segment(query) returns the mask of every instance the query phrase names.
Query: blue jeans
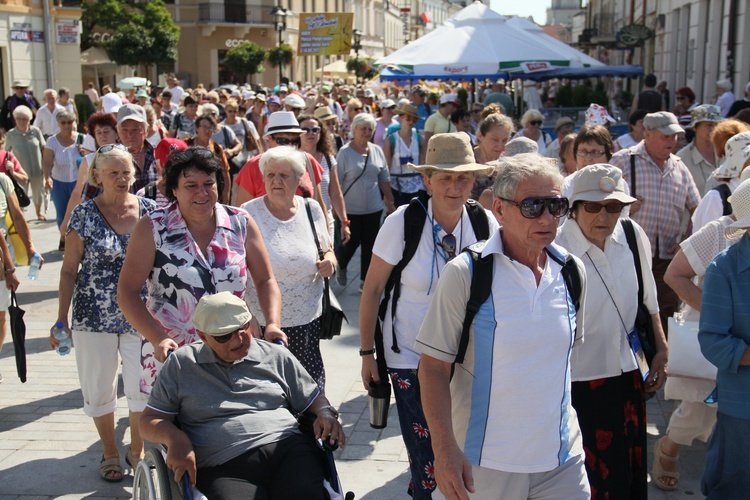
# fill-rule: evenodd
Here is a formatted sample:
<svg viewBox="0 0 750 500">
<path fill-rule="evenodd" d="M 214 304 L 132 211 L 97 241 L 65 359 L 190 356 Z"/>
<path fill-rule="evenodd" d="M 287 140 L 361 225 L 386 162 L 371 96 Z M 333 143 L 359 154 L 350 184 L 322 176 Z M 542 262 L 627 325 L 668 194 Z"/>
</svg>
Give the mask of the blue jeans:
<svg viewBox="0 0 750 500">
<path fill-rule="evenodd" d="M 431 499 L 436 486 L 434 475 L 434 456 L 431 445 L 431 439 L 424 414 L 416 398 L 415 389 L 418 383 L 416 369 L 397 369 L 389 368 L 390 375 L 394 390 L 402 436 L 408 452 L 412 477 L 409 489 L 410 493 L 414 499 Z"/>
<path fill-rule="evenodd" d="M 53 186 L 50 195 L 51 199 L 54 204 L 56 212 L 56 220 L 58 228 L 60 227 L 64 219 L 68 202 L 73 192 L 76 182 L 66 182 L 55 180 L 53 178 Z"/>
<path fill-rule="evenodd" d="M 748 449 L 750 449 L 750 419 L 743 419 L 729 416 L 718 411 L 716 425 L 707 447 L 705 466 L 701 482 L 701 492 L 709 500 L 745 498 L 750 490 L 750 475 L 748 475 Z"/>
</svg>

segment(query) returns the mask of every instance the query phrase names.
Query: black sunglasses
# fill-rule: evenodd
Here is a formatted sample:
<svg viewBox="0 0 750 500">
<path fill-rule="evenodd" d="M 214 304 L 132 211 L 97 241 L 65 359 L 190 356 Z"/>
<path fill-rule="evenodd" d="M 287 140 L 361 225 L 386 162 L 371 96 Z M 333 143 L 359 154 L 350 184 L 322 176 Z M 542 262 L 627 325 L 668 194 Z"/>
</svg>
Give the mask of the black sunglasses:
<svg viewBox="0 0 750 500">
<path fill-rule="evenodd" d="M 588 202 L 582 201 L 581 203 L 583 206 L 585 211 L 589 213 L 596 214 L 600 213 L 603 207 L 607 213 L 613 214 L 617 214 L 621 213 L 625 206 L 629 205 L 621 202 L 613 202 L 606 205 L 598 202 Z"/>
<path fill-rule="evenodd" d="M 246 325 L 242 327 L 229 333 L 223 335 L 213 336 L 212 337 L 215 341 L 221 344 L 225 344 L 231 340 L 235 333 L 243 333 L 246 329 Z"/>
<path fill-rule="evenodd" d="M 456 256 L 457 243 L 456 238 L 453 234 L 447 234 L 442 238 L 441 245 L 442 249 L 447 253 L 448 261 Z"/>
<path fill-rule="evenodd" d="M 194 147 L 186 150 L 175 152 L 170 155 L 169 160 L 170 166 L 172 166 L 192 161 L 196 158 L 209 159 L 215 157 L 215 154 L 211 151 L 205 148 L 199 147 Z"/>
<path fill-rule="evenodd" d="M 530 125 L 539 126 L 540 126 L 544 123 L 543 122 L 542 120 L 534 120 L 529 122 Z"/>
<path fill-rule="evenodd" d="M 109 152 L 115 149 L 126 151 L 129 151 L 127 147 L 122 144 L 116 143 L 117 144 L 113 144 L 105 145 L 99 148 L 96 152 L 100 154 Z"/>
<path fill-rule="evenodd" d="M 530 219 L 540 218 L 546 208 L 553 217 L 560 218 L 567 214 L 569 207 L 569 200 L 564 197 L 543 197 L 541 198 L 526 198 L 519 203 L 509 199 L 499 198 L 503 200 L 519 209 L 523 217 Z"/>
<path fill-rule="evenodd" d="M 273 137 L 274 141 L 279 145 L 281 146 L 292 145 L 300 148 L 301 142 L 300 138 L 291 139 L 279 137 Z"/>
</svg>

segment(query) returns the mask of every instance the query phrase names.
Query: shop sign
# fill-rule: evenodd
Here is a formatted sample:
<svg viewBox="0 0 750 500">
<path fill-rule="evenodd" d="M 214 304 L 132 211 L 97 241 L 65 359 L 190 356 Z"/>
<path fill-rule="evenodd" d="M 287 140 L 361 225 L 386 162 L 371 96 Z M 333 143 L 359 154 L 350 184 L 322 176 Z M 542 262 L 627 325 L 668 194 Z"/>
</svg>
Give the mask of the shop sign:
<svg viewBox="0 0 750 500">
<path fill-rule="evenodd" d="M 299 18 L 300 31 L 298 41 L 297 54 L 301 56 L 336 55 L 347 55 L 351 52 L 353 24 L 353 13 L 301 13 Z"/>
<path fill-rule="evenodd" d="M 57 44 L 69 44 L 80 45 L 80 32 L 79 21 L 75 20 L 65 20 L 63 21 L 59 21 L 55 23 L 56 39 Z"/>
<path fill-rule="evenodd" d="M 521 62 L 520 66 L 526 74 L 541 71 L 552 69 L 552 65 L 548 62 L 542 62 L 538 61 L 536 62 Z"/>
<path fill-rule="evenodd" d="M 45 39 L 43 31 L 38 31 L 16 30 L 15 29 L 10 31 L 10 37 L 11 41 L 32 42 L 39 42 L 43 43 Z"/>
<path fill-rule="evenodd" d="M 631 47 L 642 46 L 645 41 L 653 37 L 653 30 L 642 24 L 631 24 L 623 27 L 616 35 L 616 39 L 619 44 Z"/>
<path fill-rule="evenodd" d="M 227 39 L 225 43 L 226 47 L 230 48 L 239 46 L 241 44 L 247 40 L 241 39 Z"/>
</svg>

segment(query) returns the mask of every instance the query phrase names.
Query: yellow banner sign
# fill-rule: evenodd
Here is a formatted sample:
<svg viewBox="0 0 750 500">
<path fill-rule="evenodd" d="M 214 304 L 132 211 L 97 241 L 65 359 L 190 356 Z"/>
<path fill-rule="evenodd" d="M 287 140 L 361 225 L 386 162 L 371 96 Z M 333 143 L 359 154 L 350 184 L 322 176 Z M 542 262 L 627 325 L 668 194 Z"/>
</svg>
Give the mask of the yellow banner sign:
<svg viewBox="0 0 750 500">
<path fill-rule="evenodd" d="M 353 21 L 353 13 L 300 13 L 298 56 L 337 55 L 348 55 L 351 50 Z"/>
</svg>

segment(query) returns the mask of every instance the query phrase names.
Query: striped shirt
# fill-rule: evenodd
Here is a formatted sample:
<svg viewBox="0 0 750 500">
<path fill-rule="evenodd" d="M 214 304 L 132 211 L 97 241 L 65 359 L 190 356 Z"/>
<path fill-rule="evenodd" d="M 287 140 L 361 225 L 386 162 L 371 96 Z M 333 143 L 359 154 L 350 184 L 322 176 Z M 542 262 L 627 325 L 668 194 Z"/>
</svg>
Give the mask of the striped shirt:
<svg viewBox="0 0 750 500">
<path fill-rule="evenodd" d="M 681 221 L 685 211 L 693 211 L 702 199 L 690 172 L 680 158 L 673 154 L 669 158 L 666 165 L 663 169 L 658 166 L 646 151 L 644 140 L 635 146 L 619 151 L 611 158 L 610 163 L 622 170 L 622 177 L 631 187 L 631 193 L 642 199 L 641 208 L 634 214 L 630 215 L 646 232 L 652 247 L 652 255 L 662 259 L 671 259 L 675 254 L 669 252 L 670 248 L 681 241 L 682 235 Z M 631 154 L 635 161 L 636 185 L 633 185 L 631 178 Z M 659 256 L 654 255 L 658 244 Z"/>
</svg>

